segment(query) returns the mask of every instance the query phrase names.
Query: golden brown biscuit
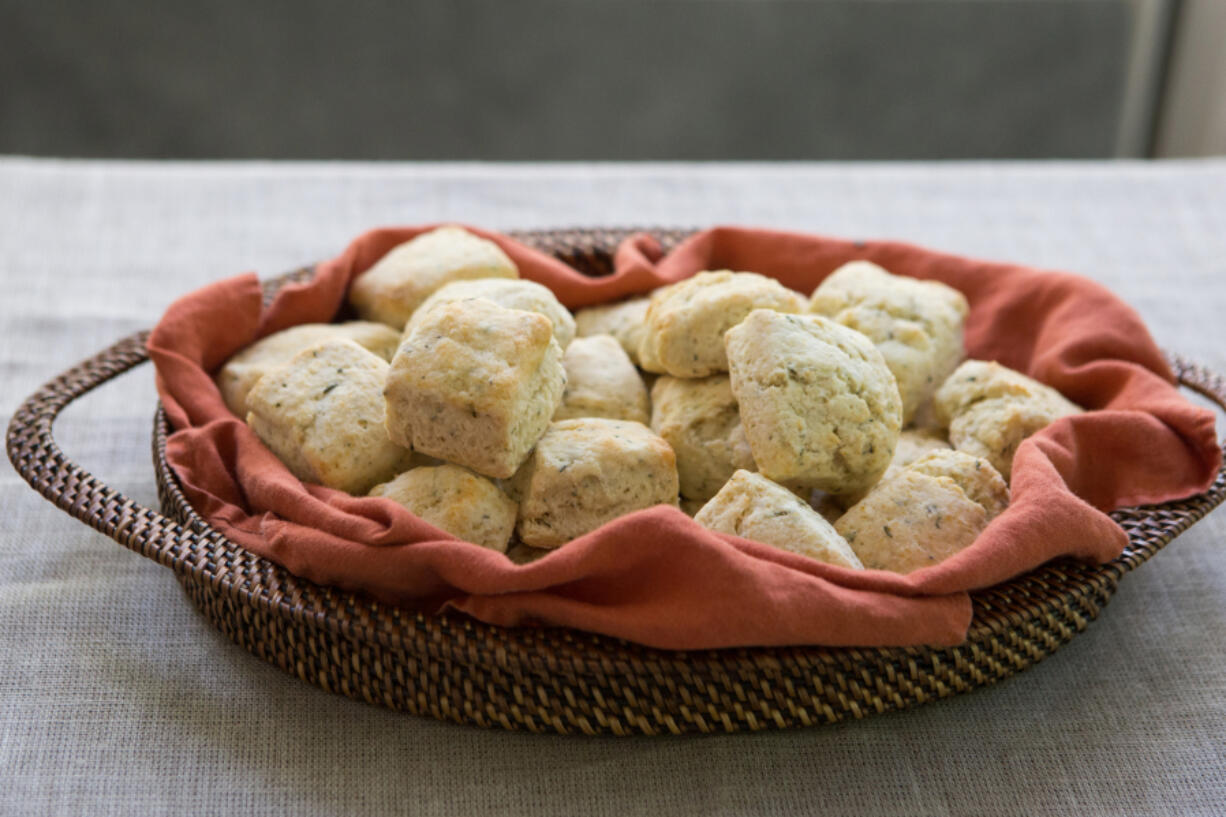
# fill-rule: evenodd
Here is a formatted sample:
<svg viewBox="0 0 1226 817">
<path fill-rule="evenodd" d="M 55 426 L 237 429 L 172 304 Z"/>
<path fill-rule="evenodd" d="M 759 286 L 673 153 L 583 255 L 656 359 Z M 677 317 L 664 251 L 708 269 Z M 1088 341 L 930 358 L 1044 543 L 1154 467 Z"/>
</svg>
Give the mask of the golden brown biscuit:
<svg viewBox="0 0 1226 817">
<path fill-rule="evenodd" d="M 793 313 L 802 312 L 806 303 L 801 295 L 761 274 L 725 271 L 703 272 L 672 285 L 656 290 L 649 303 L 639 355 L 640 366 L 650 371 L 688 378 L 702 377 L 729 370 L 722 338 L 726 331 L 739 323 L 754 309 L 764 309 Z"/>
<path fill-rule="evenodd" d="M 705 501 L 716 494 L 738 469 L 757 470 L 741 421 L 736 400 L 727 375 L 720 374 L 698 379 L 682 379 L 662 374 L 652 388 L 652 429 L 669 443 L 676 454 L 681 493 L 686 498 Z"/>
<path fill-rule="evenodd" d="M 247 394 L 259 379 L 270 370 L 282 366 L 304 349 L 330 339 L 350 339 L 387 361 L 391 360 L 399 341 L 399 333 L 382 323 L 362 321 L 354 321 L 340 324 L 301 324 L 264 337 L 235 354 L 220 369 L 215 379 L 226 405 L 240 418 L 246 418 L 248 411 Z"/>
<path fill-rule="evenodd" d="M 510 478 L 545 431 L 561 400 L 566 380 L 559 349 L 549 320 L 539 314 L 501 307 L 482 298 L 439 305 L 424 315 L 401 345 L 391 365 L 384 390 L 387 406 L 387 430 L 392 439 L 422 452 L 496 478 Z"/>
<path fill-rule="evenodd" d="M 406 466 L 411 452 L 389 440 L 384 425 L 383 385 L 389 366 L 384 360 L 350 340 L 329 340 L 298 353 L 285 365 L 268 371 L 249 392 L 247 424 L 299 479 L 335 488 L 356 495 L 364 495 L 373 485 L 391 478 Z"/>
<path fill-rule="evenodd" d="M 756 310 L 725 335 L 732 390 L 739 404 L 742 423 L 759 471 L 768 478 L 795 488 L 817 488 L 833 494 L 851 494 L 873 485 L 890 464 L 901 428 L 901 403 L 895 381 L 879 351 L 865 336 L 821 316 L 791 315 L 768 310 Z"/>
<path fill-rule="evenodd" d="M 518 507 L 491 481 L 459 466 L 443 464 L 436 466 L 420 467 L 404 472 L 391 481 L 376 485 L 368 495 L 388 498 L 400 504 L 425 521 L 465 541 L 504 553 L 513 531 Z"/>
<path fill-rule="evenodd" d="M 569 419 L 579 417 L 601 417 L 631 421 L 646 424 L 649 419 L 648 391 L 637 370 L 616 339 L 609 335 L 595 335 L 574 340 L 566 349 L 563 358 L 567 381 L 561 404 L 553 416 L 555 420 Z"/>
<path fill-rule="evenodd" d="M 479 279 L 453 281 L 442 286 L 427 297 L 409 319 L 404 330 L 405 337 L 411 332 L 416 321 L 433 307 L 442 304 L 479 298 L 483 298 L 506 308 L 538 313 L 549 319 L 553 325 L 555 338 L 564 350 L 575 336 L 575 319 L 548 288 L 538 283 L 522 279 L 506 278 L 481 278 Z"/>
<path fill-rule="evenodd" d="M 880 483 L 862 500 L 836 521 L 835 528 L 848 542 L 866 568 L 906 573 L 936 564 L 970 545 L 991 520 L 1008 506 L 1008 486 L 987 461 L 956 451 L 938 451 L 921 458 Z"/>
<path fill-rule="evenodd" d="M 1018 447 L 1023 440 L 1061 417 L 1081 413 L 1082 409 L 1050 387 L 997 363 L 969 360 L 962 364 L 942 385 L 934 399 L 934 413 L 937 420 L 949 428 L 950 441 L 956 449 L 988 460 L 1006 479 L 1010 478 L 1013 459 Z"/>
<path fill-rule="evenodd" d="M 361 317 L 384 323 L 401 330 L 411 315 L 432 292 L 453 281 L 482 278 L 518 278 L 518 269 L 497 244 L 456 226 L 444 226 L 422 234 L 394 248 L 367 270 L 356 278 L 350 288 L 349 301 Z"/>
<path fill-rule="evenodd" d="M 860 561 L 844 539 L 831 524 L 806 503 L 785 488 L 756 473 L 738 469 L 721 489 L 695 516 L 695 521 L 709 529 L 756 541 L 831 564 L 854 569 L 862 569 Z"/>
<path fill-rule="evenodd" d="M 640 423 L 597 418 L 562 420 L 552 424 L 515 477 L 512 494 L 521 497 L 517 533 L 526 545 L 554 549 L 624 514 L 661 504 L 677 505 L 678 484 L 674 453 L 667 443 Z"/>
<path fill-rule="evenodd" d="M 842 266 L 825 279 L 812 295 L 809 305 L 810 311 L 830 318 L 869 337 L 881 352 L 897 382 L 902 400 L 904 423 L 908 423 L 964 357 L 963 328 L 969 309 L 965 297 L 958 291 L 941 283 L 893 275 L 878 265 L 865 261 L 853 261 Z"/>
<path fill-rule="evenodd" d="M 584 337 L 602 334 L 612 335 L 621 345 L 635 365 L 639 365 L 638 352 L 642 338 L 650 296 L 645 296 L 608 304 L 584 308 L 575 313 L 577 336 Z"/>
</svg>

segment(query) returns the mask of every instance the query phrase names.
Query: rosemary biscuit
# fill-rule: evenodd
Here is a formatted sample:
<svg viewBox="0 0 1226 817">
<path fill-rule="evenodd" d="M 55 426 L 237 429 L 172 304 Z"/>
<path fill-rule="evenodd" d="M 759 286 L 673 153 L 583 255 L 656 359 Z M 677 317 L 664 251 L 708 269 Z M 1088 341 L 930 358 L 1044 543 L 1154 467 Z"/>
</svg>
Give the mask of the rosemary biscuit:
<svg viewBox="0 0 1226 817">
<path fill-rule="evenodd" d="M 427 522 L 465 541 L 501 552 L 506 552 L 516 519 L 517 507 L 493 482 L 462 467 L 446 464 L 414 468 L 401 474 L 389 482 L 377 485 L 369 492 L 370 496 L 385 497 L 400 504 Z"/>
<path fill-rule="evenodd" d="M 432 308 L 441 304 L 483 298 L 506 308 L 538 313 L 549 319 L 553 325 L 554 337 L 564 350 L 575 336 L 575 319 L 548 288 L 536 282 L 513 278 L 480 278 L 477 279 L 453 281 L 442 286 L 427 297 L 409 319 L 404 328 L 405 336 L 412 331 L 415 322 Z"/>
<path fill-rule="evenodd" d="M 681 496 L 704 501 L 715 495 L 738 469 L 754 471 L 756 467 L 741 421 L 737 403 L 728 375 L 719 374 L 699 379 L 683 379 L 661 374 L 651 389 L 651 428 L 670 444 L 676 454 Z"/>
<path fill-rule="evenodd" d="M 301 351 L 286 364 L 267 372 L 248 393 L 247 424 L 299 479 L 323 485 L 357 495 L 364 495 L 373 485 L 385 481 L 406 467 L 411 452 L 390 440 L 385 429 L 382 390 L 389 366 L 383 359 L 350 340 L 330 340 Z"/>
<path fill-rule="evenodd" d="M 542 315 L 503 307 L 483 299 L 440 304 L 423 316 L 400 346 L 392 362 L 384 390 L 387 408 L 387 430 L 392 440 L 448 462 L 462 465 L 491 478 L 511 477 L 548 426 L 561 400 L 566 381 L 561 350 L 553 336 L 552 323 Z"/>
<path fill-rule="evenodd" d="M 421 234 L 391 250 L 352 282 L 348 298 L 360 317 L 385 323 L 399 330 L 427 297 L 442 286 L 453 281 L 483 278 L 519 278 L 516 266 L 497 244 L 456 226 L 444 226 Z"/>
<path fill-rule="evenodd" d="M 594 306 L 578 310 L 575 314 L 576 330 L 578 337 L 584 337 L 601 334 L 611 334 L 619 343 L 635 365 L 639 365 L 638 352 L 642 339 L 650 297 L 644 296 L 613 303 Z"/>
<path fill-rule="evenodd" d="M 611 335 L 596 335 L 576 339 L 566 349 L 563 359 L 567 380 L 561 403 L 554 416 L 555 420 L 583 417 L 601 417 L 647 423 L 649 419 L 649 402 L 647 389 L 639 373 L 619 343 Z"/>
<path fill-rule="evenodd" d="M 711 500 L 694 516 L 694 520 L 708 529 L 753 540 L 831 564 L 856 569 L 862 569 L 860 560 L 833 526 L 816 511 L 790 491 L 758 474 L 739 469 Z"/>
</svg>

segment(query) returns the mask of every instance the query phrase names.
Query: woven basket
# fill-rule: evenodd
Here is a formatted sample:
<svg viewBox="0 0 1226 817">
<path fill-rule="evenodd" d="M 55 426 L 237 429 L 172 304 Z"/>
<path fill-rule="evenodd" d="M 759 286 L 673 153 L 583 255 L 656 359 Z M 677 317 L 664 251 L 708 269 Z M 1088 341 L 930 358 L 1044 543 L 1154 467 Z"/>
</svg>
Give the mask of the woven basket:
<svg viewBox="0 0 1226 817">
<path fill-rule="evenodd" d="M 144 332 L 122 340 L 48 383 L 22 404 L 9 425 L 6 448 L 17 470 L 33 487 L 59 507 L 131 549 L 171 568 L 193 601 L 216 626 L 251 653 L 323 689 L 400 711 L 481 726 L 547 732 L 621 735 L 755 730 L 826 724 L 914 706 L 990 684 L 1035 664 L 1085 629 L 1107 603 L 1122 578 L 1226 498 L 1226 476 L 1221 472 L 1208 492 L 1184 501 L 1112 513 L 1131 541 L 1120 558 L 1098 567 L 1063 560 L 973 596 L 974 617 L 966 643 L 947 649 L 756 648 L 684 652 L 661 651 L 602 636 L 560 629 L 502 629 L 456 615 L 424 616 L 306 581 L 226 540 L 193 511 L 164 457 L 167 423 L 159 407 L 154 423 L 153 456 L 163 513 L 143 507 L 110 488 L 63 455 L 52 437 L 53 420 L 68 403 L 147 359 Z M 609 274 L 612 249 L 628 231 L 576 230 L 516 234 L 517 239 L 553 253 L 587 274 Z M 1178 381 L 1226 408 L 1226 380 L 1201 368 L 1172 357 Z M 268 283 L 265 294 L 311 273 L 308 268 Z M 655 233 L 673 244 L 682 233 Z"/>
</svg>

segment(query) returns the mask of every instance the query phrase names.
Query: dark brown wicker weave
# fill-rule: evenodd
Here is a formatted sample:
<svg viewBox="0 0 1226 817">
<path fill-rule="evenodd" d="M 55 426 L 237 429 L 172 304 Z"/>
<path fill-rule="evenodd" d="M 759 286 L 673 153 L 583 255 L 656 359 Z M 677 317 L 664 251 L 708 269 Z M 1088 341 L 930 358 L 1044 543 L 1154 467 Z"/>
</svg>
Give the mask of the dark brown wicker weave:
<svg viewBox="0 0 1226 817">
<path fill-rule="evenodd" d="M 16 468 L 31 485 L 59 507 L 126 546 L 171 568 L 194 602 L 223 632 L 250 652 L 321 688 L 398 710 L 457 722 L 535 731 L 620 735 L 753 730 L 830 723 L 914 706 L 992 683 L 1037 663 L 1087 627 L 1109 600 L 1121 579 L 1226 498 L 1226 479 L 1221 472 L 1209 492 L 1185 501 L 1113 513 L 1132 540 L 1122 557 L 1102 566 L 1058 562 L 974 596 L 974 619 L 967 642 L 950 649 L 904 648 L 882 649 L 764 648 L 686 652 L 660 651 L 588 633 L 553 629 L 501 629 L 455 615 L 428 616 L 389 607 L 303 580 L 227 541 L 198 516 L 185 499 L 164 457 L 166 422 L 157 410 L 152 449 L 164 514 L 140 506 L 105 485 L 63 455 L 52 437 L 52 421 L 69 402 L 147 359 L 143 333 L 124 339 L 46 384 L 20 407 L 8 428 L 7 449 Z M 610 271 L 609 251 L 626 232 L 580 230 L 519 234 L 519 238 L 560 256 L 583 271 L 599 275 Z M 1226 407 L 1226 380 L 1174 357 L 1180 382 Z M 269 292 L 309 270 L 269 283 Z"/>
</svg>

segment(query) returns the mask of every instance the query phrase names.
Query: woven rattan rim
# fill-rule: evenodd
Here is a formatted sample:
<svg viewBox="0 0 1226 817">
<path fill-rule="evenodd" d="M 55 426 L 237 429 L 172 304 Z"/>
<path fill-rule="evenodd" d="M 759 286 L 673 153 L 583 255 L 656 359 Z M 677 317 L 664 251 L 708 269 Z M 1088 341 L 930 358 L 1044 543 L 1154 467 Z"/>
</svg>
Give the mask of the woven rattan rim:
<svg viewBox="0 0 1226 817">
<path fill-rule="evenodd" d="M 1121 578 L 1226 499 L 1226 472 L 1205 493 L 1176 503 L 1113 512 L 1131 539 L 1122 557 L 1100 567 L 1065 561 L 1047 565 L 1010 582 L 973 595 L 974 617 L 967 641 L 959 647 L 870 649 L 803 647 L 681 652 L 657 650 L 594 634 L 558 629 L 503 629 L 455 615 L 424 616 L 305 581 L 231 543 L 199 517 L 183 495 L 165 459 L 166 420 L 159 408 L 155 418 L 153 444 L 155 470 L 164 514 L 138 505 L 91 475 L 61 453 L 52 436 L 53 420 L 68 403 L 147 359 L 144 334 L 138 332 L 55 378 L 23 403 L 8 426 L 7 449 L 15 468 L 32 486 L 60 508 L 131 549 L 172 568 L 196 604 L 225 633 L 252 652 L 317 686 L 394 709 L 482 726 L 593 734 L 674 733 L 748 730 L 828 723 L 913 706 L 995 682 L 1034 664 L 1085 629 L 1111 598 Z M 611 251 L 630 230 L 559 230 L 517 234 L 517 238 L 552 253 L 591 275 L 611 272 Z M 1226 408 L 1226 380 L 1202 368 L 1172 357 L 1179 382 Z M 310 273 L 308 268 L 267 283 L 267 294 Z M 683 231 L 654 231 L 668 246 L 683 237 Z"/>
</svg>

